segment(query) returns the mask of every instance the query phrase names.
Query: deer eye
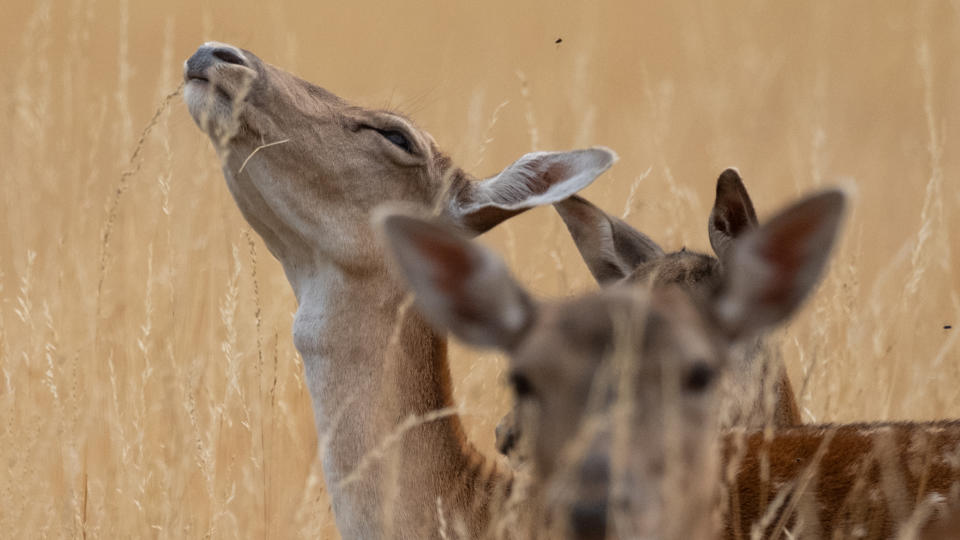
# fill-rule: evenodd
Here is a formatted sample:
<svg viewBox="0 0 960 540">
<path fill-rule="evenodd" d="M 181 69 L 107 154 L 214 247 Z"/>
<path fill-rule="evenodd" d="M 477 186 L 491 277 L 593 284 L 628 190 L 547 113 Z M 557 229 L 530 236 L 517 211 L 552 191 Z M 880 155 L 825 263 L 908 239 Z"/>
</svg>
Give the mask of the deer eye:
<svg viewBox="0 0 960 540">
<path fill-rule="evenodd" d="M 510 383 L 513 388 L 518 398 L 523 398 L 531 396 L 533 393 L 533 388 L 528 378 L 524 375 L 520 373 L 512 373 L 510 376 Z"/>
<path fill-rule="evenodd" d="M 413 154 L 412 146 L 407 137 L 399 131 L 395 130 L 375 130 L 383 137 L 395 145 L 408 153 Z"/>
<path fill-rule="evenodd" d="M 683 384 L 685 390 L 693 392 L 702 392 L 711 384 L 716 374 L 716 370 L 710 366 L 705 362 L 700 361 L 694 364 L 685 377 Z"/>
</svg>

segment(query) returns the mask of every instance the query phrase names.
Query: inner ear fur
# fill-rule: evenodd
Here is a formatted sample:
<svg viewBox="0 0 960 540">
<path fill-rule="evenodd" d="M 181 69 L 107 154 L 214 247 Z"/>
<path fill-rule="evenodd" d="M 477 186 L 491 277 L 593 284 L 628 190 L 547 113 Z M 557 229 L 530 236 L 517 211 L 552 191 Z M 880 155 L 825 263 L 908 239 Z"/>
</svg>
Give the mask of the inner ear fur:
<svg viewBox="0 0 960 540">
<path fill-rule="evenodd" d="M 451 217 L 472 234 L 480 234 L 512 216 L 534 207 L 554 203 L 565 199 L 589 185 L 618 159 L 616 154 L 607 148 L 597 147 L 565 152 L 537 152 L 526 154 L 495 176 L 482 181 L 465 184 L 452 198 L 450 211 Z"/>
<path fill-rule="evenodd" d="M 756 213 L 749 195 L 737 170 L 730 168 L 722 172 L 717 181 L 715 202 L 708 221 L 708 232 L 711 245 L 718 258 L 724 260 L 729 254 L 730 249 L 734 241 L 746 233 L 757 228 L 758 224 Z"/>
<path fill-rule="evenodd" d="M 608 214 L 580 196 L 576 195 L 554 205 L 571 235 L 579 252 L 594 278 L 602 285 L 618 281 L 629 275 L 640 265 L 663 256 L 665 252 L 653 240 L 618 218 Z"/>
</svg>

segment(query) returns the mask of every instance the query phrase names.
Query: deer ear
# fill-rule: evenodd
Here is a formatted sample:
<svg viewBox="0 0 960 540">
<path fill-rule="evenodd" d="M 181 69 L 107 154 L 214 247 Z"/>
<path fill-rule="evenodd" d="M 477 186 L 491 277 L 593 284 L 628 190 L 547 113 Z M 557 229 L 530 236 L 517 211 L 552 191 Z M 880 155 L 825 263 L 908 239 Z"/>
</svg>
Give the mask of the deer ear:
<svg viewBox="0 0 960 540">
<path fill-rule="evenodd" d="M 449 330 L 460 339 L 470 344 L 508 350 L 521 340 L 531 323 L 534 315 L 534 304 L 524 290 L 513 280 L 504 264 L 496 255 L 456 233 L 454 227 L 400 214 L 388 214 L 380 220 L 387 247 L 401 273 L 415 294 L 418 306 L 425 317 L 437 326 Z"/>
<path fill-rule="evenodd" d="M 591 183 L 618 159 L 612 150 L 598 147 L 566 152 L 536 152 L 525 155 L 495 176 L 479 182 L 466 184 L 452 199 L 450 211 L 453 218 L 462 227 L 474 234 L 482 233 L 510 217 L 536 206 L 551 204 L 566 199 Z"/>
<path fill-rule="evenodd" d="M 588 201 L 578 196 L 573 196 L 554 205 L 567 227 L 581 255 L 595 279 L 602 285 L 617 281 L 632 273 L 639 266 L 664 255 L 663 250 L 649 238 L 621 220 L 606 213 Z"/>
<path fill-rule="evenodd" d="M 845 206 L 845 196 L 840 190 L 828 190 L 805 198 L 782 211 L 761 227 L 738 239 L 731 247 L 725 273 L 727 282 L 715 306 L 719 321 L 733 338 L 745 336 L 781 322 L 791 315 L 801 304 L 820 279 L 837 236 Z"/>
<path fill-rule="evenodd" d="M 758 220 L 752 202 L 738 172 L 733 168 L 723 171 L 717 181 L 715 202 L 709 218 L 708 229 L 710 241 L 714 251 L 721 260 L 725 259 L 734 240 L 743 234 L 758 227 Z"/>
</svg>

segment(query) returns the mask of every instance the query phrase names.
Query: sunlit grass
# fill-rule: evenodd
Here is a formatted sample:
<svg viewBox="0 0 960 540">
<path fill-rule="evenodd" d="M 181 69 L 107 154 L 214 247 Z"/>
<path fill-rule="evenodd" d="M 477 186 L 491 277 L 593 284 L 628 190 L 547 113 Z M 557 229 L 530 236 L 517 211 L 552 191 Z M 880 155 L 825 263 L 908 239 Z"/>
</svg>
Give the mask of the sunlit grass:
<svg viewBox="0 0 960 540">
<path fill-rule="evenodd" d="M 616 149 L 622 160 L 585 193 L 599 206 L 626 219 L 668 249 L 708 249 L 706 223 L 715 177 L 726 166 L 738 166 L 762 218 L 805 190 L 848 178 L 856 188 L 854 207 L 829 275 L 801 316 L 777 337 L 808 421 L 960 417 L 960 279 L 955 230 L 960 230 L 960 164 L 953 149 L 960 128 L 957 12 L 948 6 L 841 6 L 686 8 L 674 4 L 560 9 L 548 2 L 518 14 L 506 3 L 454 10 L 391 7 L 372 19 L 366 10 L 312 5 L 286 11 L 250 3 L 140 5 L 73 0 L 9 6 L 0 65 L 3 149 L 0 254 L 0 526 L 6 537 L 330 537 L 335 533 L 318 466 L 310 399 L 289 333 L 295 302 L 280 269 L 242 219 L 227 192 L 213 151 L 176 96 L 181 62 L 205 39 L 231 41 L 362 104 L 394 106 L 410 114 L 464 165 L 490 174 L 526 151 L 598 144 Z M 555 212 L 542 208 L 506 223 L 482 239 L 501 253 L 527 287 L 547 297 L 595 288 Z M 500 357 L 453 346 L 454 387 L 470 438 L 492 454 L 493 428 L 510 402 Z"/>
</svg>

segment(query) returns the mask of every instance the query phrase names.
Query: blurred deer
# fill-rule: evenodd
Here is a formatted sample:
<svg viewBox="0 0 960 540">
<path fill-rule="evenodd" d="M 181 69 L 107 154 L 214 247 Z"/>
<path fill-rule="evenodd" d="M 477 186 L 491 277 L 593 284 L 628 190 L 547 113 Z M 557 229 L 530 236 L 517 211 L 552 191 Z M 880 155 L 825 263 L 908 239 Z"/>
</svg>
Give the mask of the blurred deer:
<svg viewBox="0 0 960 540">
<path fill-rule="evenodd" d="M 724 478 L 723 483 L 728 505 L 725 515 L 725 538 L 864 538 L 869 539 L 960 538 L 960 529 L 952 527 L 960 522 L 956 513 L 960 506 L 960 420 L 946 420 L 933 422 L 884 422 L 849 424 L 806 425 L 777 430 L 773 433 L 733 431 L 726 434 L 723 441 Z"/>
<path fill-rule="evenodd" d="M 554 517 L 552 524 L 566 529 L 552 537 L 697 539 L 706 538 L 956 538 L 960 501 L 960 421 L 806 425 L 763 431 L 721 430 L 722 374 L 736 368 L 737 348 L 791 315 L 818 281 L 836 236 L 844 204 L 841 193 L 829 191 L 804 199 L 732 243 L 722 283 L 708 294 L 697 294 L 678 284 L 643 289 L 623 283 L 574 299 L 541 303 L 534 300 L 512 279 L 497 256 L 439 226 L 404 216 L 392 216 L 384 224 L 398 265 L 416 292 L 419 306 L 429 318 L 469 343 L 502 349 L 510 356 L 510 378 L 518 399 L 517 416 L 525 437 L 538 485 L 533 496 Z"/>
<path fill-rule="evenodd" d="M 531 207 L 562 201 L 590 183 L 616 160 L 613 152 L 600 148 L 567 152 L 529 153 L 492 177 L 478 181 L 450 161 L 429 134 L 398 113 L 362 108 L 260 60 L 251 52 L 221 43 L 205 43 L 184 63 L 185 101 L 196 123 L 213 140 L 229 190 L 246 220 L 281 264 L 299 304 L 292 331 L 295 345 L 303 359 L 307 384 L 312 398 L 325 479 L 339 531 L 344 538 L 442 538 L 445 524 L 462 526 L 473 538 L 488 526 L 490 500 L 507 489 L 511 474 L 495 467 L 466 441 L 458 415 L 454 414 L 445 337 L 431 328 L 416 310 L 405 309 L 406 287 L 388 274 L 384 253 L 370 226 L 371 209 L 386 201 L 403 201 L 434 208 L 452 229 L 474 236 Z"/>
<path fill-rule="evenodd" d="M 398 214 L 383 220 L 387 242 L 425 317 L 469 344 L 500 349 L 510 356 L 510 379 L 518 400 L 517 417 L 528 442 L 536 485 L 533 497 L 542 506 L 555 530 L 548 537 L 701 539 L 715 537 L 721 529 L 720 508 L 721 492 L 720 457 L 732 455 L 720 447 L 720 382 L 725 372 L 737 368 L 738 348 L 753 346 L 759 333 L 784 321 L 800 306 L 823 272 L 843 214 L 844 196 L 836 190 L 812 195 L 783 211 L 761 227 L 741 235 L 723 249 L 725 270 L 708 291 L 675 284 L 646 288 L 620 282 L 597 293 L 560 301 L 537 302 L 514 280 L 498 257 L 440 225 Z"/>
<path fill-rule="evenodd" d="M 751 200 L 738 172 L 728 168 L 717 178 L 715 202 L 708 221 L 708 234 L 716 257 L 683 249 L 668 254 L 650 238 L 616 217 L 610 215 L 581 197 L 575 196 L 554 205 L 570 232 L 579 251 L 593 276 L 602 287 L 619 283 L 658 287 L 677 285 L 694 295 L 707 298 L 723 285 L 729 274 L 728 261 L 732 247 L 738 238 L 758 227 L 758 220 Z M 731 352 L 731 365 L 723 382 L 721 427 L 761 428 L 769 423 L 778 428 L 801 424 L 800 412 L 782 360 L 771 353 L 759 334 L 748 343 L 744 342 Z M 521 435 L 515 412 L 511 410 L 497 426 L 497 449 L 522 461 L 523 457 L 512 454 Z"/>
</svg>

